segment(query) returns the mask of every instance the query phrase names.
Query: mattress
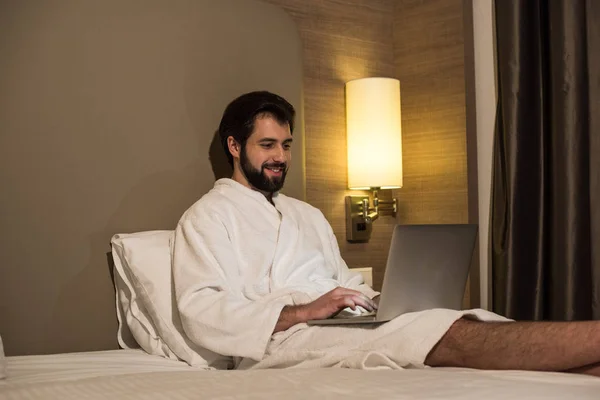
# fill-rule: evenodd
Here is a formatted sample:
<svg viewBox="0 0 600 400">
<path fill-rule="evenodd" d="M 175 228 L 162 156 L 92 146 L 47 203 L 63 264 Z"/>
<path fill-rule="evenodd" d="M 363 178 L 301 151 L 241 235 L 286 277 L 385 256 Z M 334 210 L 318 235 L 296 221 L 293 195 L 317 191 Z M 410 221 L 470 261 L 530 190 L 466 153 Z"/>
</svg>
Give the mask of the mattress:
<svg viewBox="0 0 600 400">
<path fill-rule="evenodd" d="M 0 399 L 148 399 L 267 399 L 271 398 L 300 399 L 314 398 L 343 399 L 451 399 L 562 399 L 566 398 L 599 399 L 600 378 L 569 374 L 510 371 L 479 371 L 466 369 L 434 368 L 395 371 L 391 370 L 365 371 L 342 369 L 298 369 L 242 371 L 208 371 L 191 368 L 184 363 L 148 355 L 139 350 L 117 350 L 110 351 L 38 356 L 8 357 L 7 361 L 8 379 L 0 381 Z"/>
</svg>

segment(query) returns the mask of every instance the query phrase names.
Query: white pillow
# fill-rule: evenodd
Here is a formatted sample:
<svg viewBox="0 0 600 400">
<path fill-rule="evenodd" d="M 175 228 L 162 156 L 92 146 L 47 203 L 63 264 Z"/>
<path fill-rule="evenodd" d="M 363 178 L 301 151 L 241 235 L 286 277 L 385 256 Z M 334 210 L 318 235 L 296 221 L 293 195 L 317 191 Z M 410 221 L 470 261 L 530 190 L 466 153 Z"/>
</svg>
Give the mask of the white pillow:
<svg viewBox="0 0 600 400">
<path fill-rule="evenodd" d="M 111 241 L 115 268 L 115 279 L 119 325 L 118 338 L 120 346 L 126 348 L 131 347 L 131 340 L 127 340 L 129 334 L 126 328 L 130 330 L 133 337 L 146 352 L 172 359 L 180 359 L 195 367 L 226 369 L 232 365 L 232 358 L 222 356 L 195 345 L 185 335 L 176 306 L 171 274 L 171 248 L 174 231 L 148 231 L 131 234 L 120 234 L 113 236 Z"/>
<path fill-rule="evenodd" d="M 1 336 L 0 337 L 0 379 L 2 379 L 6 377 L 6 372 L 5 357 L 4 353 L 3 344 Z"/>
<path fill-rule="evenodd" d="M 164 264 L 164 255 L 161 261 L 160 242 L 162 238 L 169 246 L 169 232 L 145 232 L 140 234 L 130 235 L 116 235 L 111 239 L 113 259 L 115 264 L 114 277 L 115 281 L 117 310 L 117 318 L 119 323 L 117 335 L 118 342 L 121 347 L 126 349 L 138 347 L 136 343 L 149 354 L 157 355 L 176 360 L 177 357 L 160 338 L 150 318 L 148 311 L 137 294 L 133 282 L 133 277 L 130 268 L 130 262 L 145 262 L 132 252 L 139 247 L 140 240 L 148 239 L 156 245 L 150 246 L 144 251 L 138 251 L 137 254 L 148 257 L 153 257 L 156 264 Z M 120 238 L 132 237 L 124 240 Z"/>
</svg>

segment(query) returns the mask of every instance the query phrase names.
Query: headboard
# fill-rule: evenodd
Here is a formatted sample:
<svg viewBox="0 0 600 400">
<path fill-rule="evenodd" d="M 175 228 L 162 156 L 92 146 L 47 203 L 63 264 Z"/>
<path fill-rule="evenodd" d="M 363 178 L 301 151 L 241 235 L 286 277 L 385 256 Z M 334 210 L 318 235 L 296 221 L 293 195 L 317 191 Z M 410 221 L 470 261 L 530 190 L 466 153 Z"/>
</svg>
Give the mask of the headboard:
<svg viewBox="0 0 600 400">
<path fill-rule="evenodd" d="M 113 234 L 159 229 L 173 229 L 182 213 L 214 184 L 215 179 L 231 174 L 215 133 L 224 108 L 236 96 L 252 90 L 269 90 L 286 97 L 298 111 L 292 166 L 283 192 L 294 197 L 304 199 L 304 166 L 301 45 L 295 24 L 281 9 L 263 2 L 238 0 L 83 0 L 28 1 L 10 0 L 0 2 L 0 277 L 0 332 L 8 355 L 78 351 L 117 348 L 114 292 L 105 257 Z"/>
</svg>

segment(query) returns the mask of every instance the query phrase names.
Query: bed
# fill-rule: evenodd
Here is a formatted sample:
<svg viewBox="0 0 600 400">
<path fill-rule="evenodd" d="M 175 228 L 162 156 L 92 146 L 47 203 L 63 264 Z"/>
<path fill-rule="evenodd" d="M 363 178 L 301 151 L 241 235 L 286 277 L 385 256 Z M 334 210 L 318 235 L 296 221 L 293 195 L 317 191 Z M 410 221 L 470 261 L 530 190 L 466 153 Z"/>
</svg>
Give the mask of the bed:
<svg viewBox="0 0 600 400">
<path fill-rule="evenodd" d="M 155 262 L 162 257 L 168 265 L 169 232 L 185 208 L 211 187 L 215 179 L 230 173 L 214 135 L 223 108 L 234 96 L 250 90 L 266 89 L 284 95 L 298 109 L 294 160 L 286 184 L 286 194 L 304 200 L 302 69 L 300 38 L 293 22 L 279 7 L 251 0 L 192 0 L 162 1 L 108 0 L 100 2 L 59 0 L 50 3 L 4 2 L 0 18 L 1 54 L 10 54 L 2 65 L 0 109 L 7 111 L 0 120 L 1 132 L 9 132 L 10 146 L 0 146 L 4 207 L 20 217 L 3 219 L 4 228 L 12 233 L 2 240 L 3 272 L 12 281 L 0 290 L 0 306 L 0 399 L 156 399 L 371 398 L 452 399 L 559 398 L 598 399 L 600 379 L 569 374 L 432 368 L 396 370 L 302 369 L 239 371 L 209 369 L 195 358 L 196 350 L 179 337 L 163 335 L 164 329 L 179 330 L 173 314 L 163 318 L 163 327 L 156 323 L 158 311 L 135 308 L 135 283 L 127 280 L 136 263 L 116 253 L 117 233 L 154 232 L 164 249 L 156 258 L 150 250 L 140 252 Z M 106 252 L 116 256 L 112 280 L 107 267 Z M 155 309 L 168 314 L 171 305 L 168 299 Z M 2 342 L 9 357 L 2 355 Z M 138 271 L 151 271 L 143 265 Z"/>
<path fill-rule="evenodd" d="M 0 399 L 145 399 L 258 399 L 275 398 L 298 399 L 319 398 L 362 399 L 366 398 L 389 399 L 522 399 L 597 399 L 600 392 L 600 379 L 557 373 L 546 373 L 511 371 L 481 371 L 445 368 L 393 371 L 363 371 L 344 369 L 303 369 L 244 371 L 204 371 L 195 369 L 182 362 L 151 356 L 140 350 L 116 350 L 52 355 L 10 357 L 8 361 L 9 380 L 0 382 Z"/>
</svg>

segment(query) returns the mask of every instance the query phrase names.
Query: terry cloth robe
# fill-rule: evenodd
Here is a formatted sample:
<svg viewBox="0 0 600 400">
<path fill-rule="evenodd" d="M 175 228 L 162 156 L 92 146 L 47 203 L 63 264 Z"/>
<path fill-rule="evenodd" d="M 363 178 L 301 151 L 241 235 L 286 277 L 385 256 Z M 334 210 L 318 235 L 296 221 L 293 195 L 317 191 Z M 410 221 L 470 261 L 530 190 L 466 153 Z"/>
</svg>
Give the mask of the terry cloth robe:
<svg viewBox="0 0 600 400">
<path fill-rule="evenodd" d="M 350 271 L 340 255 L 336 239 L 329 224 L 320 211 L 304 202 L 279 194 L 274 194 L 272 204 L 260 193 L 229 179 L 216 181 L 214 188 L 186 211 L 176 227 L 173 249 L 173 276 L 177 305 L 186 335 L 195 344 L 221 355 L 234 357 L 238 368 L 310 366 L 351 366 L 360 368 L 395 365 L 399 367 L 410 365 L 422 365 L 427 354 L 456 319 L 465 313 L 449 310 L 436 310 L 405 315 L 376 329 L 349 327 L 310 327 L 301 323 L 283 332 L 272 334 L 283 306 L 308 303 L 338 286 L 356 289 L 371 298 L 379 294 L 363 283 L 362 275 Z M 500 319 L 481 310 L 475 310 L 470 313 L 480 319 Z M 377 349 L 394 348 L 386 353 L 377 353 Z"/>
<path fill-rule="evenodd" d="M 186 334 L 197 345 L 222 355 L 262 360 L 283 306 L 308 303 L 338 286 L 356 289 L 371 298 L 379 294 L 363 283 L 362 275 L 350 271 L 340 255 L 336 239 L 329 224 L 320 211 L 304 202 L 276 193 L 273 197 L 274 206 L 261 193 L 248 188 L 231 179 L 219 179 L 211 190 L 184 213 L 175 231 L 173 250 L 173 277 L 178 308 Z"/>
</svg>

